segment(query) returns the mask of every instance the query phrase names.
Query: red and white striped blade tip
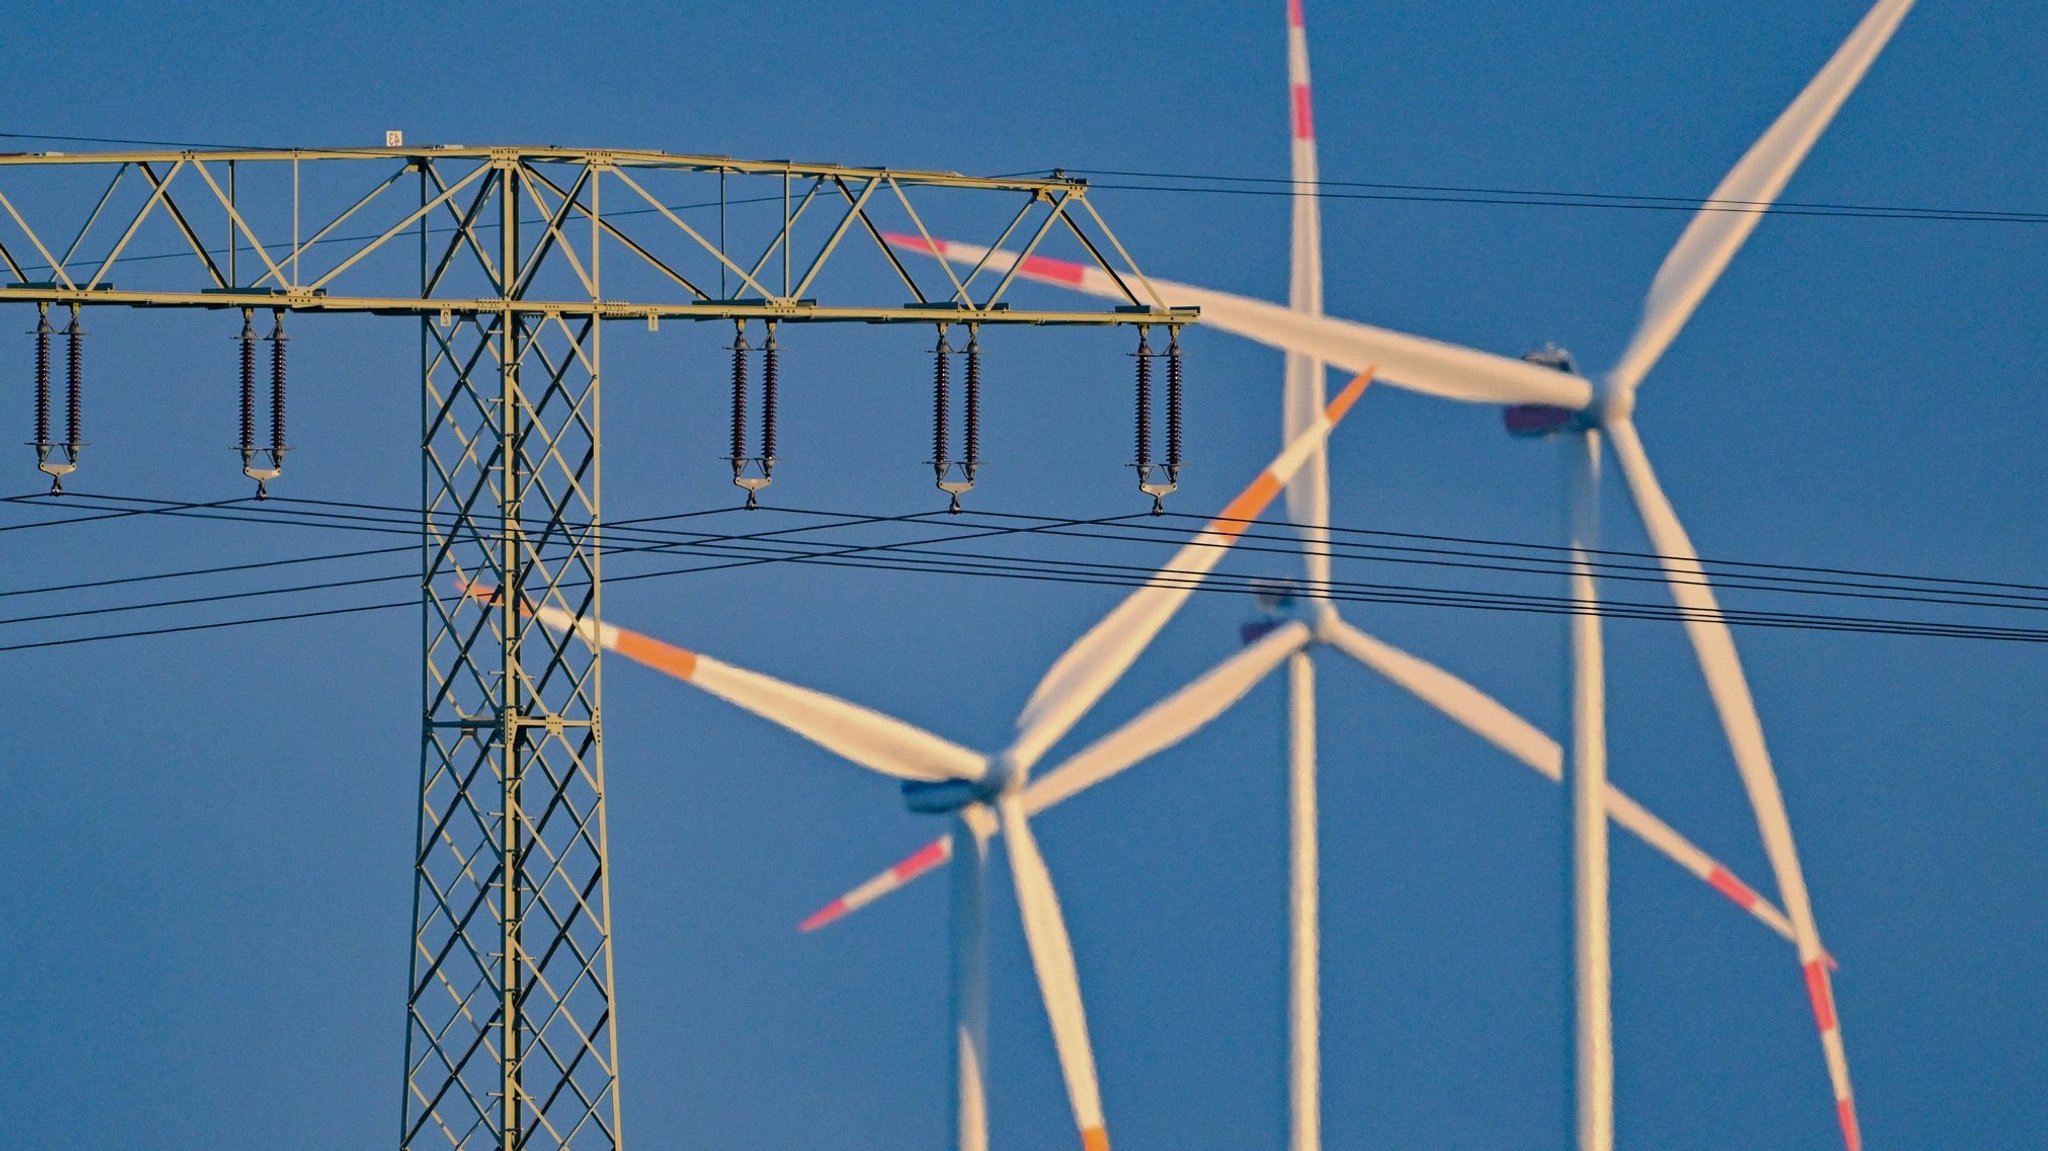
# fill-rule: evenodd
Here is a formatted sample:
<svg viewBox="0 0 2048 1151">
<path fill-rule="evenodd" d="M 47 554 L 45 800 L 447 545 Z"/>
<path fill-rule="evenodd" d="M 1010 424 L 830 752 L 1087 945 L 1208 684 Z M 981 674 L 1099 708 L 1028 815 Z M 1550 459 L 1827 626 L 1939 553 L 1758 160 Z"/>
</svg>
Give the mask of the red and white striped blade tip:
<svg viewBox="0 0 2048 1151">
<path fill-rule="evenodd" d="M 1761 900 L 1757 892 L 1731 873 L 1724 867 L 1717 864 L 1707 877 L 1707 883 L 1745 911 L 1753 910 Z M 1831 971 L 1840 971 L 1840 964 L 1831 953 L 1823 949 L 1820 954 Z"/>
<path fill-rule="evenodd" d="M 948 861 L 951 855 L 950 836 L 941 836 L 880 874 L 832 901 L 800 923 L 799 931 L 808 933 L 828 925 L 891 892 Z"/>
<path fill-rule="evenodd" d="M 1840 1043 L 1839 1018 L 1835 1009 L 1829 980 L 1821 961 L 1816 960 L 1805 965 L 1803 971 L 1813 1013 L 1824 1045 L 1832 1038 L 1836 1043 Z M 1861 1138 L 1852 1096 L 1845 1094 L 1836 1098 L 1838 1118 L 1847 1151 L 1861 1151 Z"/>
<path fill-rule="evenodd" d="M 1053 282 L 1069 286 L 1081 286 L 1091 269 L 1081 263 L 1034 254 L 1024 256 L 1017 266 L 1018 274 L 1025 278 Z M 883 238 L 895 247 L 961 262 L 979 260 L 986 250 L 940 239 L 927 240 L 921 236 L 885 231 Z"/>
</svg>

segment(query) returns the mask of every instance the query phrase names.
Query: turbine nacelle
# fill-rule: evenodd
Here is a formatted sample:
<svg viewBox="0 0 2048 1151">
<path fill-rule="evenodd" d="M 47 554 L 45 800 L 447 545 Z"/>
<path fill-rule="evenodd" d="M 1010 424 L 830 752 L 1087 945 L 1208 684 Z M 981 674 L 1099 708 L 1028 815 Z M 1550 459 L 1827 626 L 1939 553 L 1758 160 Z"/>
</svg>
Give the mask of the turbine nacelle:
<svg viewBox="0 0 2048 1151">
<path fill-rule="evenodd" d="M 907 808 L 914 813 L 948 815 L 978 803 L 992 804 L 1022 776 L 1020 766 L 1007 752 L 989 759 L 986 772 L 978 779 L 959 778 L 937 781 L 908 780 L 899 785 Z"/>
<path fill-rule="evenodd" d="M 1629 417 L 1634 405 L 1634 388 L 1621 386 L 1618 380 L 1611 379 L 1604 381 L 1589 381 L 1592 391 L 1591 401 L 1584 407 L 1576 409 L 1546 404 L 1519 404 L 1503 408 L 1503 422 L 1510 435 L 1519 438 L 1545 438 L 1562 433 L 1597 428 Z M 1582 378 L 1570 353 L 1554 344 L 1548 345 L 1520 356 L 1521 361 L 1549 368 L 1564 374 Z"/>
<path fill-rule="evenodd" d="M 988 789 L 984 782 L 957 779 L 936 782 L 906 781 L 900 785 L 906 807 L 912 812 L 922 814 L 950 814 L 973 804 L 992 800 L 1001 789 Z"/>
<path fill-rule="evenodd" d="M 1305 614 L 1300 589 L 1290 582 L 1277 580 L 1259 580 L 1254 583 L 1253 594 L 1259 613 L 1257 618 L 1240 625 L 1240 638 L 1243 645 L 1250 645 L 1288 622 L 1303 618 Z"/>
</svg>

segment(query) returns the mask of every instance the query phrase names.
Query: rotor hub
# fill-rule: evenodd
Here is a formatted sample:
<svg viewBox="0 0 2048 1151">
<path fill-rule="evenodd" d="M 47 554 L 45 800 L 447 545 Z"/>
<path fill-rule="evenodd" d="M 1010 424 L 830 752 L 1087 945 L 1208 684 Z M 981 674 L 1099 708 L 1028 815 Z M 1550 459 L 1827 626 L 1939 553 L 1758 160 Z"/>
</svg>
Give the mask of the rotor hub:
<svg viewBox="0 0 2048 1151">
<path fill-rule="evenodd" d="M 1594 400 L 1587 408 L 1578 410 L 1550 404 L 1525 404 L 1511 405 L 1503 409 L 1503 421 L 1508 434 L 1517 438 L 1542 438 L 1597 426 L 1604 420 L 1604 410 L 1600 387 L 1596 383 Z M 1553 343 L 1546 343 L 1543 347 L 1526 353 L 1520 358 L 1525 362 L 1549 368 L 1568 375 L 1579 376 L 1574 360 L 1569 352 Z"/>
</svg>

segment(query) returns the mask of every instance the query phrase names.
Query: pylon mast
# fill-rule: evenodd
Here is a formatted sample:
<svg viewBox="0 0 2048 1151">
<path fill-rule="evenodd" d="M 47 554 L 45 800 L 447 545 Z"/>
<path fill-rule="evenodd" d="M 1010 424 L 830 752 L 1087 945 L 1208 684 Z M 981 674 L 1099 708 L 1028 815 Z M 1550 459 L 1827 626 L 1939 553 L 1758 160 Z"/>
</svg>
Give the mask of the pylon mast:
<svg viewBox="0 0 2048 1151">
<path fill-rule="evenodd" d="M 616 1151 L 621 1142 L 599 650 L 574 633 L 552 635 L 528 614 L 542 604 L 591 621 L 602 618 L 601 333 L 606 321 L 685 320 L 1180 326 L 1195 313 L 1163 306 L 1073 179 L 1021 180 L 590 148 L 398 148 L 350 150 L 234 150 L 0 155 L 0 303 L 366 313 L 413 317 L 422 334 L 423 724 L 401 1148 Z M 1015 310 L 1004 298 L 1015 276 L 1007 265 L 960 276 L 942 260 L 914 269 L 892 253 L 884 229 L 931 237 L 922 200 L 965 191 L 1008 201 L 992 244 L 1030 252 L 1062 232 L 1127 288 L 1123 305 L 1099 310 Z M 732 184 L 768 192 L 743 199 L 745 245 L 731 242 Z M 718 205 L 718 231 L 689 224 L 685 211 Z"/>
</svg>

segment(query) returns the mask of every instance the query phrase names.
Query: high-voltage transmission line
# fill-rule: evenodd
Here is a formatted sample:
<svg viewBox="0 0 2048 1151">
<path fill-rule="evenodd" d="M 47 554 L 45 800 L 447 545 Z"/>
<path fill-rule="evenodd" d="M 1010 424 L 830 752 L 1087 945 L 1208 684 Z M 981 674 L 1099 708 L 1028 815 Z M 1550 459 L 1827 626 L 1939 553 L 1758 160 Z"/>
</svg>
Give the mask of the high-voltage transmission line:
<svg viewBox="0 0 2048 1151">
<path fill-rule="evenodd" d="M 604 321 L 713 320 L 735 325 L 733 477 L 753 494 L 772 474 L 776 328 L 825 321 L 932 325 L 939 329 L 934 472 L 948 492 L 973 479 L 978 360 L 969 358 L 964 459 L 946 455 L 946 328 L 962 329 L 972 358 L 982 324 L 1136 325 L 1165 327 L 1170 343 L 1195 312 L 1161 304 L 1075 179 L 1011 179 L 581 148 L 403 147 L 385 149 L 156 151 L 0 156 L 0 299 L 36 307 L 36 459 L 58 481 L 80 463 L 86 312 L 115 306 L 239 311 L 240 460 L 259 485 L 274 480 L 285 462 L 285 314 L 362 313 L 413 318 L 422 339 L 424 710 L 401 1148 L 616 1149 L 620 1141 L 599 652 L 574 636 L 550 636 L 521 607 L 598 620 L 601 616 L 600 339 Z M 883 231 L 960 230 L 959 204 L 989 212 L 992 248 L 1062 240 L 1129 290 L 1109 307 L 1026 311 L 1006 303 L 1013 269 L 908 268 L 882 239 Z M 758 324 L 764 354 L 758 454 L 747 451 L 747 327 Z M 728 201 L 741 191 L 751 207 L 700 232 L 672 204 Z M 62 438 L 52 439 L 51 340 L 64 337 Z M 258 438 L 257 341 L 270 342 L 267 441 Z"/>
</svg>

